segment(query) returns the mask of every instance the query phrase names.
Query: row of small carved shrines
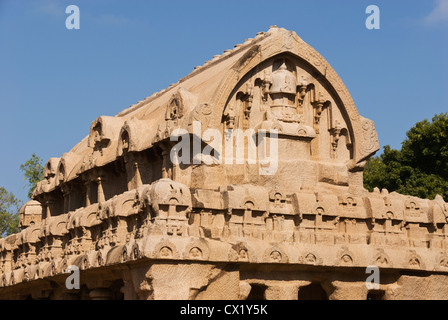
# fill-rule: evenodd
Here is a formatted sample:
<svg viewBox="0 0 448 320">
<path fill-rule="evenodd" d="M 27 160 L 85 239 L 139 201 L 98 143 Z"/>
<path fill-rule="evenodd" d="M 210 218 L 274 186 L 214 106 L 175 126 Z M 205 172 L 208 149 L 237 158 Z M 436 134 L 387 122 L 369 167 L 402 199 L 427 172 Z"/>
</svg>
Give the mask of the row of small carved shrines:
<svg viewBox="0 0 448 320">
<path fill-rule="evenodd" d="M 191 190 L 183 184 L 167 179 L 160 179 L 152 184 L 143 186 L 136 190 L 126 192 L 105 202 L 88 206 L 66 214 L 44 218 L 41 222 L 28 226 L 19 233 L 0 240 L 0 286 L 11 285 L 18 282 L 50 276 L 64 272 L 67 266 L 74 264 L 83 269 L 130 261 L 143 258 L 255 262 L 260 263 L 304 263 L 348 266 L 355 265 L 366 265 L 377 262 L 390 267 L 408 268 L 441 269 L 448 267 L 448 260 L 443 253 L 448 247 L 446 218 L 448 214 L 447 204 L 439 197 L 434 200 L 425 200 L 382 191 L 358 196 L 305 191 L 288 194 L 278 190 L 268 190 L 263 187 L 247 185 L 234 185 L 223 187 L 219 190 Z M 334 257 L 318 252 L 333 245 Z"/>
</svg>

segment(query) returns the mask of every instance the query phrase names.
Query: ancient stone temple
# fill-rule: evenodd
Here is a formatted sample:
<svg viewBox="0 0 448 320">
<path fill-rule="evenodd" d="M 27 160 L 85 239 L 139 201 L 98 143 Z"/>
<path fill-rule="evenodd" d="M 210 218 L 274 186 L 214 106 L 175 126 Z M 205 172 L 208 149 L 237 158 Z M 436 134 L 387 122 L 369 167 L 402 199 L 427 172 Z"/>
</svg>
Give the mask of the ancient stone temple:
<svg viewBox="0 0 448 320">
<path fill-rule="evenodd" d="M 88 136 L 61 157 L 49 159 L 45 167 L 45 179 L 34 189 L 33 198 L 20 211 L 20 233 L 0 239 L 0 299 L 377 299 L 448 298 L 448 206 L 439 195 L 435 200 L 421 199 L 383 190 L 370 193 L 363 188 L 363 168 L 367 159 L 380 148 L 373 122 L 359 115 L 350 95 L 340 78 L 323 57 L 291 31 L 271 27 L 200 66 L 174 84 L 114 116 L 101 116 L 92 122 Z M 79 288 L 68 288 L 65 281 L 73 268 L 79 268 Z M 371 288 L 366 283 L 373 265 L 379 270 L 379 280 Z"/>
</svg>

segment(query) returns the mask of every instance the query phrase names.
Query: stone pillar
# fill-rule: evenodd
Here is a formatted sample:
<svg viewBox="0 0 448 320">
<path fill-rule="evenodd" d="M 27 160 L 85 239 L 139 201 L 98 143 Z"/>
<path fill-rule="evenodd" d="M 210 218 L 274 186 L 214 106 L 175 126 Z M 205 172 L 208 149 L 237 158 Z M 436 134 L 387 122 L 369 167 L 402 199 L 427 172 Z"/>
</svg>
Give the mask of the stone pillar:
<svg viewBox="0 0 448 320">
<path fill-rule="evenodd" d="M 129 153 L 124 156 L 124 157 L 126 172 L 127 186 L 128 190 L 131 190 L 139 188 L 143 183 L 142 181 L 140 169 L 139 165 L 141 157 L 137 154 L 133 153 Z"/>
<path fill-rule="evenodd" d="M 136 162 L 134 163 L 135 169 L 135 175 L 134 179 L 135 183 L 135 188 L 137 189 L 143 185 L 138 162 Z"/>
<path fill-rule="evenodd" d="M 86 200 L 85 207 L 90 206 L 91 202 L 90 196 L 91 188 L 91 184 L 90 186 L 91 182 L 89 181 L 87 181 L 83 184 L 85 185 L 86 193 Z"/>
<path fill-rule="evenodd" d="M 51 217 L 50 201 L 46 200 L 45 203 L 45 217 L 47 218 Z"/>
<path fill-rule="evenodd" d="M 252 288 L 250 284 L 248 282 L 244 281 L 240 281 L 239 294 L 238 300 L 247 300 L 248 297 Z"/>
<path fill-rule="evenodd" d="M 162 178 L 168 178 L 172 179 L 172 167 L 170 157 L 170 148 L 168 144 L 161 144 L 162 154 Z"/>
<path fill-rule="evenodd" d="M 137 300 L 141 297 L 137 294 L 137 290 L 135 290 L 135 287 L 134 282 L 139 282 L 134 279 L 133 280 L 133 275 L 129 269 L 124 269 L 122 272 L 122 278 L 124 285 L 121 290 L 123 294 L 124 298 L 124 300 Z M 143 298 L 147 299 L 147 295 L 144 295 L 146 296 L 141 298 Z M 133 272 L 138 273 L 137 269 Z M 140 277 L 144 275 L 140 274 Z M 142 280 L 144 279 L 139 279 Z"/>
<path fill-rule="evenodd" d="M 129 269 L 130 275 L 136 295 L 141 299 L 156 300 L 221 300 L 225 299 L 236 300 L 239 298 L 240 283 L 239 278 L 239 272 L 226 265 L 220 266 L 201 262 L 192 264 L 184 263 L 177 264 L 163 263 L 156 263 L 148 266 L 143 265 Z M 128 297 L 132 296 L 127 287 L 124 294 Z"/>
<path fill-rule="evenodd" d="M 334 281 L 330 284 L 335 288 L 329 297 L 330 300 L 366 300 L 368 292 L 365 282 L 361 281 L 357 282 L 350 282 Z"/>
<path fill-rule="evenodd" d="M 299 284 L 288 284 L 284 283 L 286 284 L 272 285 L 274 286 L 268 286 L 265 291 L 265 299 L 268 300 L 297 300 L 298 298 L 298 294 Z"/>
<path fill-rule="evenodd" d="M 103 181 L 101 177 L 98 177 L 97 180 L 98 185 L 97 190 L 97 202 L 100 203 L 104 202 L 105 200 L 104 192 L 102 184 Z"/>
<path fill-rule="evenodd" d="M 47 197 L 45 202 L 46 208 L 46 217 L 50 217 L 54 215 L 54 208 L 55 202 L 50 196 L 48 197 Z"/>
</svg>

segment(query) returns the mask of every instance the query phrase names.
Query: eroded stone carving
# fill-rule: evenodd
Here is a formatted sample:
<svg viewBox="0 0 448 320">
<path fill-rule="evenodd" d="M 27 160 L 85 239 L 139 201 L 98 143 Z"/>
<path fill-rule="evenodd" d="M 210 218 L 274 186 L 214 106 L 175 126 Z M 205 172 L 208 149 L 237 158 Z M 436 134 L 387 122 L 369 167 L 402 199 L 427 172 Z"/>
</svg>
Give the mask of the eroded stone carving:
<svg viewBox="0 0 448 320">
<path fill-rule="evenodd" d="M 370 193 L 362 187 L 362 171 L 366 159 L 378 150 L 378 140 L 373 122 L 359 115 L 342 81 L 325 60 L 294 33 L 273 26 L 268 32 L 262 33 L 207 63 L 173 85 L 113 117 L 100 117 L 93 122 L 87 137 L 61 158 L 50 158 L 45 167 L 45 179 L 38 184 L 33 194 L 33 200 L 25 204 L 20 213 L 20 232 L 0 240 L 0 298 L 11 296 L 22 298 L 33 297 L 30 291 L 38 279 L 46 279 L 52 286 L 44 288 L 46 298 L 61 299 L 72 297 L 143 299 L 231 299 L 246 298 L 264 289 L 263 297 L 298 298 L 298 291 L 318 280 L 332 298 L 366 296 L 364 268 L 373 265 L 386 270 L 394 281 L 382 285 L 394 298 L 404 294 L 404 283 L 412 288 L 412 283 L 398 275 L 404 270 L 418 270 L 426 276 L 436 270 L 447 285 L 448 259 L 444 253 L 448 248 L 448 205 L 439 195 L 435 200 L 419 199 L 384 190 Z M 201 139 L 205 130 L 214 130 L 227 139 L 236 130 L 249 133 L 239 150 L 248 150 L 248 141 L 257 131 L 278 132 L 278 137 L 267 135 L 266 142 L 278 142 L 277 171 L 269 175 L 260 174 L 259 165 L 245 154 L 241 163 L 171 163 L 170 152 L 176 143 L 169 139 L 175 129 L 184 129 L 186 139 L 198 143 L 200 155 L 213 139 Z M 81 268 L 82 290 L 73 294 L 64 289 L 63 275 L 70 264 Z M 352 270 L 353 282 L 337 280 L 347 270 Z M 201 132 L 194 132 L 194 123 L 201 123 Z M 434 297 L 444 297 L 444 292 L 437 292 Z M 255 149 L 260 148 L 260 141 L 255 141 Z"/>
</svg>

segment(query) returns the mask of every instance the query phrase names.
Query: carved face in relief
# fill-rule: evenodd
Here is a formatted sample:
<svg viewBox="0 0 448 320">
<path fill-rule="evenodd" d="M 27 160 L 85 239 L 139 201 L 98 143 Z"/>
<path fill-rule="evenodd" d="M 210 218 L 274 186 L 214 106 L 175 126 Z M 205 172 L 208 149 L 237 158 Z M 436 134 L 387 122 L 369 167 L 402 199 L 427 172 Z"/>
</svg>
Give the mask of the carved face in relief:
<svg viewBox="0 0 448 320">
<path fill-rule="evenodd" d="M 276 250 L 275 250 L 271 252 L 270 256 L 270 260 L 274 262 L 280 262 L 282 258 L 282 256 L 280 252 Z"/>
<path fill-rule="evenodd" d="M 394 216 L 393 212 L 389 211 L 386 213 L 386 218 L 389 219 L 393 219 L 394 217 Z"/>
<path fill-rule="evenodd" d="M 239 260 L 242 261 L 247 261 L 248 259 L 248 253 L 246 249 L 241 249 L 239 252 Z"/>
<path fill-rule="evenodd" d="M 276 193 L 274 197 L 274 201 L 277 205 L 278 204 L 280 203 L 282 199 L 282 195 L 280 193 Z"/>
<path fill-rule="evenodd" d="M 411 210 L 415 210 L 418 209 L 416 203 L 412 201 L 408 203 L 407 208 L 407 209 Z"/>
<path fill-rule="evenodd" d="M 165 246 L 163 247 L 162 247 L 159 253 L 160 257 L 166 258 L 171 257 L 172 257 L 172 249 L 166 246 Z"/>
<path fill-rule="evenodd" d="M 443 258 L 440 262 L 440 266 L 446 268 L 448 268 L 448 258 Z"/>
<path fill-rule="evenodd" d="M 350 206 L 355 206 L 356 204 L 355 200 L 351 197 L 347 197 L 347 205 Z"/>
<path fill-rule="evenodd" d="M 344 254 L 341 258 L 341 262 L 344 264 L 352 264 L 353 261 L 350 255 L 346 254 Z"/>
<path fill-rule="evenodd" d="M 376 262 L 379 265 L 387 265 L 388 263 L 388 261 L 386 257 L 382 255 L 381 255 L 377 257 Z"/>
<path fill-rule="evenodd" d="M 197 247 L 193 247 L 189 252 L 189 254 L 190 258 L 199 259 L 203 258 L 202 257 L 202 251 Z"/>
<path fill-rule="evenodd" d="M 310 253 L 305 257 L 305 261 L 308 263 L 312 263 L 312 264 L 316 262 L 316 260 L 317 260 L 315 255 Z"/>
<path fill-rule="evenodd" d="M 252 210 L 254 207 L 254 203 L 250 201 L 247 201 L 244 206 L 245 206 L 246 210 Z"/>
<path fill-rule="evenodd" d="M 412 257 L 409 261 L 409 265 L 413 267 L 418 267 L 420 266 L 420 262 L 418 258 L 416 257 Z"/>
</svg>

